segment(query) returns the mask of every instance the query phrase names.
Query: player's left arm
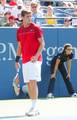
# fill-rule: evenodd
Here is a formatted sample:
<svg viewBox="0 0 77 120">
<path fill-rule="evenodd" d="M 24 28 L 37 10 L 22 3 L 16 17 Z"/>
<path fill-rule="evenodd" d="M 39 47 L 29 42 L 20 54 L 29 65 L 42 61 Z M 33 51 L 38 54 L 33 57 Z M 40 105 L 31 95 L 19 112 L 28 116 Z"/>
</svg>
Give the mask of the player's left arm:
<svg viewBox="0 0 77 120">
<path fill-rule="evenodd" d="M 32 62 L 37 61 L 37 60 L 39 56 L 42 52 L 42 51 L 45 47 L 44 37 L 43 36 L 39 38 L 38 39 L 38 40 L 40 44 L 38 49 L 35 55 L 35 57 L 34 55 L 31 59 Z"/>
<path fill-rule="evenodd" d="M 38 40 L 40 44 L 40 45 L 38 49 L 36 54 L 37 58 L 38 58 L 42 51 L 45 47 L 44 37 L 43 36 L 40 38 L 38 38 Z"/>
</svg>

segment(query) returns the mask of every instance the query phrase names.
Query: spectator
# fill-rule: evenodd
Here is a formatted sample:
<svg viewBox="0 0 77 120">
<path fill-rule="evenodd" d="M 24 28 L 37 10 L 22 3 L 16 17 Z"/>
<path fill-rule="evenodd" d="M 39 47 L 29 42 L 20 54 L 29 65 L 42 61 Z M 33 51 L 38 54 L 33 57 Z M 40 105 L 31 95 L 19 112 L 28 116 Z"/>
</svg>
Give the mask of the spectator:
<svg viewBox="0 0 77 120">
<path fill-rule="evenodd" d="M 72 25 L 77 27 L 77 18 L 73 18 L 75 19 L 72 19 Z M 77 17 L 77 6 L 74 8 L 73 17 Z"/>
<path fill-rule="evenodd" d="M 17 5 L 17 4 L 16 0 L 11 0 L 9 3 L 9 5 L 13 7 Z"/>
<path fill-rule="evenodd" d="M 2 17 L 2 19 L 0 21 L 0 26 L 3 26 L 7 23 L 9 23 L 9 18 L 11 14 L 11 13 L 12 12 L 9 11 L 5 12 L 4 17 Z"/>
<path fill-rule="evenodd" d="M 63 6 L 66 8 L 74 8 L 74 4 L 71 2 L 63 2 Z"/>
<path fill-rule="evenodd" d="M 12 27 L 17 27 L 16 18 L 14 16 L 10 16 L 9 19 L 9 23 L 7 23 L 3 26 L 6 26 L 9 27 L 7 26 Z"/>
<path fill-rule="evenodd" d="M 30 10 L 31 6 L 29 1 L 25 1 L 24 3 L 24 7 L 28 10 Z"/>
<path fill-rule="evenodd" d="M 10 10 L 10 6 L 6 3 L 6 0 L 1 0 L 0 3 L 1 1 L 0 8 L 0 17 L 3 17 L 5 12 L 9 10 Z"/>
<path fill-rule="evenodd" d="M 73 28 L 72 23 L 72 18 L 64 18 L 64 23 L 63 27 L 69 28 L 67 27 L 72 28 Z"/>
<path fill-rule="evenodd" d="M 46 24 L 51 25 L 56 25 L 57 23 L 56 19 L 53 17 L 55 17 L 54 13 L 53 8 L 50 4 L 47 9 L 46 17 L 47 19 L 46 20 Z M 48 18 L 49 18 L 49 19 L 48 20 Z M 50 20 L 50 18 L 51 18 L 51 19 Z"/>
<path fill-rule="evenodd" d="M 43 12 L 42 14 L 39 10 L 39 6 L 37 2 L 33 2 L 32 0 L 31 5 L 32 17 L 32 22 L 36 23 L 40 25 L 41 23 L 42 25 L 44 21 L 41 19 L 36 19 L 38 18 L 42 18 L 43 16 Z"/>
<path fill-rule="evenodd" d="M 17 2 L 17 5 L 12 8 L 11 14 L 16 18 L 20 20 L 21 16 L 21 12 L 24 8 L 23 2 L 19 2 L 21 1 Z"/>
</svg>

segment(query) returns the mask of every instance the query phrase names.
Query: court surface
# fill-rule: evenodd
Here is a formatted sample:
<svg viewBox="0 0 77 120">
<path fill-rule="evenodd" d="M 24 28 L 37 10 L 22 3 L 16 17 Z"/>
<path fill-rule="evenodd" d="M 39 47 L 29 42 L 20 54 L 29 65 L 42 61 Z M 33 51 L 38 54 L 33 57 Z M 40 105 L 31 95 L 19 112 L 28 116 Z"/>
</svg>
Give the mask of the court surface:
<svg viewBox="0 0 77 120">
<path fill-rule="evenodd" d="M 39 112 L 40 110 L 40 115 L 32 117 L 29 117 L 25 116 L 25 114 L 26 110 L 30 107 L 31 101 L 29 99 L 25 99 L 9 100 L 0 100 L 0 120 L 77 120 L 77 98 L 69 98 L 65 97 L 67 98 L 61 98 L 45 99 L 40 99 L 38 100 Z"/>
</svg>

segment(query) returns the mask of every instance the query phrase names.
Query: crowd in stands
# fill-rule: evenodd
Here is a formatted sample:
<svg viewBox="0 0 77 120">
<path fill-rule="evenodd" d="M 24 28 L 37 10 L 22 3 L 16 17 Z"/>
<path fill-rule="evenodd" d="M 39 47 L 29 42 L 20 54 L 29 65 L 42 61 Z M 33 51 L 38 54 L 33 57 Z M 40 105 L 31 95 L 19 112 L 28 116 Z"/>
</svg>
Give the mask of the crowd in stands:
<svg viewBox="0 0 77 120">
<path fill-rule="evenodd" d="M 77 27 L 77 0 L 67 0 L 69 1 L 65 0 L 64 1 L 60 0 L 51 0 L 51 2 L 47 0 L 48 1 L 38 0 L 0 0 L 0 27 L 17 27 L 21 25 L 21 20 L 22 22 L 21 15 L 21 11 L 24 9 L 28 9 L 32 11 L 32 21 L 37 24 L 41 26 L 60 27 Z"/>
</svg>

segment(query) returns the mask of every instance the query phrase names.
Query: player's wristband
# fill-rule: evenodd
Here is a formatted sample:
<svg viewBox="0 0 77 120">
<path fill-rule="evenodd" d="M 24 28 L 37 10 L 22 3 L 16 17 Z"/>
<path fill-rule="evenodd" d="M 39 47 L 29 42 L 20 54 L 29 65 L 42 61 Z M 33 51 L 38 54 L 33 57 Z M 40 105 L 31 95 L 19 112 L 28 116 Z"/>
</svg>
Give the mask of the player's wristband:
<svg viewBox="0 0 77 120">
<path fill-rule="evenodd" d="M 20 56 L 16 56 L 15 61 L 15 62 L 19 62 Z"/>
</svg>

